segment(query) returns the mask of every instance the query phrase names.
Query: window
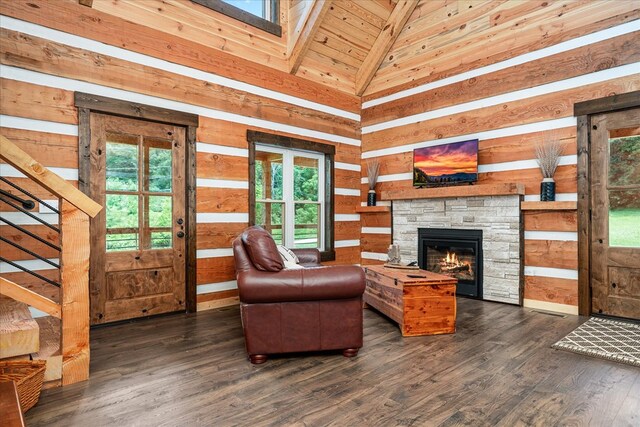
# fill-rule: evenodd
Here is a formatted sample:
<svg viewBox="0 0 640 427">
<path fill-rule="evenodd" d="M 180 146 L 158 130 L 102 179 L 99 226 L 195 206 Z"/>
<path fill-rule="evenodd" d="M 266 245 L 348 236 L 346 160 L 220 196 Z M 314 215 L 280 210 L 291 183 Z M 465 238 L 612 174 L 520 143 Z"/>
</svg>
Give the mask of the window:
<svg viewBox="0 0 640 427">
<path fill-rule="evenodd" d="M 191 1 L 260 29 L 280 37 L 282 36 L 281 27 L 279 24 L 279 0 L 191 0 Z"/>
<path fill-rule="evenodd" d="M 333 159 L 335 150 L 333 146 L 252 131 L 248 131 L 250 158 L 250 223 L 261 226 L 271 233 L 277 243 L 293 248 L 319 248 L 324 261 L 335 258 L 333 242 Z"/>
</svg>

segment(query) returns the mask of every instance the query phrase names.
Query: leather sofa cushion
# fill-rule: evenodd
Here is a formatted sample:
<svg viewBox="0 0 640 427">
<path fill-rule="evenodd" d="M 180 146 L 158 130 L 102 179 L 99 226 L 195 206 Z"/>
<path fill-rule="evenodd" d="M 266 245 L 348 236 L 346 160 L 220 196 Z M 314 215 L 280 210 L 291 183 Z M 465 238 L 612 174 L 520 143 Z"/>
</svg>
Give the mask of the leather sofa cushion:
<svg viewBox="0 0 640 427">
<path fill-rule="evenodd" d="M 270 234 L 260 227 L 254 226 L 245 230 L 242 235 L 242 241 L 251 260 L 256 269 L 263 271 L 278 272 L 283 269 L 284 265 L 276 244 Z"/>
<path fill-rule="evenodd" d="M 307 301 L 348 299 L 361 296 L 365 289 L 364 273 L 361 267 L 355 266 L 332 266 L 328 267 L 309 268 L 293 270 L 283 270 L 275 274 L 266 275 L 256 271 L 243 271 L 238 273 L 238 284 L 240 299 L 243 303 L 261 303 Z"/>
</svg>

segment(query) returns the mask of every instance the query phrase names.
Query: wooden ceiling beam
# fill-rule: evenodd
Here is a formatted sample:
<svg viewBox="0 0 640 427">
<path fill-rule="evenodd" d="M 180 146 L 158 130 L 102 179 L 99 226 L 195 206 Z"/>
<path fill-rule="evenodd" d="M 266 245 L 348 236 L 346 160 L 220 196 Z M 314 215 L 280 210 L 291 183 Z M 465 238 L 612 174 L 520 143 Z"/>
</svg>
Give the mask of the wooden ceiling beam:
<svg viewBox="0 0 640 427">
<path fill-rule="evenodd" d="M 374 76 L 392 46 L 419 2 L 412 0 L 399 0 L 382 30 L 376 39 L 371 49 L 363 62 L 356 75 L 355 88 L 356 86 L 356 95 L 362 95 Z"/>
<path fill-rule="evenodd" d="M 315 0 L 313 5 L 302 30 L 293 48 L 289 57 L 289 70 L 291 74 L 295 74 L 298 70 L 303 59 L 306 53 L 313 42 L 314 36 L 318 29 L 326 14 L 329 10 L 332 2 L 332 0 Z"/>
</svg>

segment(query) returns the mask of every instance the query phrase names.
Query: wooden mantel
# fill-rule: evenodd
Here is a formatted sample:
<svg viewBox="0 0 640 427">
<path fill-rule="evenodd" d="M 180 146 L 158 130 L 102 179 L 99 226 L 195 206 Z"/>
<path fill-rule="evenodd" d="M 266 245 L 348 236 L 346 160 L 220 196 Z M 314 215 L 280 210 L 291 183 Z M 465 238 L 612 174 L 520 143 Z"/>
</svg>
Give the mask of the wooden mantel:
<svg viewBox="0 0 640 427">
<path fill-rule="evenodd" d="M 458 186 L 427 188 L 415 188 L 399 190 L 381 191 L 381 200 L 409 200 L 414 199 L 437 198 L 470 197 L 492 196 L 513 195 L 525 195 L 525 186 L 521 183 L 501 183 L 499 184 L 487 184 Z"/>
</svg>

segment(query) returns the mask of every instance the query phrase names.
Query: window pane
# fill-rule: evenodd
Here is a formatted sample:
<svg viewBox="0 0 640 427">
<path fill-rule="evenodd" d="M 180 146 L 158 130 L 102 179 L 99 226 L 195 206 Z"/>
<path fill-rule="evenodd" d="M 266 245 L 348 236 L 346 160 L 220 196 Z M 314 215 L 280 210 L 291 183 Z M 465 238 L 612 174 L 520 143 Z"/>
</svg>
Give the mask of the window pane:
<svg viewBox="0 0 640 427">
<path fill-rule="evenodd" d="M 238 8 L 254 15 L 266 19 L 270 19 L 266 16 L 265 5 L 265 0 L 221 0 L 226 3 L 230 4 Z"/>
<path fill-rule="evenodd" d="M 138 240 L 138 233 L 128 233 L 126 234 L 107 234 L 106 239 L 106 251 L 120 251 L 137 250 L 139 245 Z"/>
<path fill-rule="evenodd" d="M 152 228 L 165 227 L 172 227 L 172 200 L 171 196 L 148 196 L 148 226 Z"/>
<path fill-rule="evenodd" d="M 138 147 L 136 138 L 123 135 L 116 135 L 108 134 L 106 146 L 106 190 L 125 191 L 138 191 Z M 129 140 L 133 143 L 127 143 L 113 142 L 114 139 L 122 141 Z"/>
<path fill-rule="evenodd" d="M 610 132 L 614 135 L 627 134 L 626 136 L 609 139 L 610 158 L 609 161 L 609 185 L 613 186 L 640 185 L 640 135 L 634 135 L 638 129 L 618 129 Z"/>
<path fill-rule="evenodd" d="M 107 229 L 114 228 L 138 228 L 138 195 L 106 194 L 106 225 Z"/>
<path fill-rule="evenodd" d="M 319 181 L 318 176 L 318 160 L 310 158 L 296 156 L 294 159 L 294 201 L 318 201 L 318 185 Z"/>
<path fill-rule="evenodd" d="M 283 158 L 282 154 L 264 152 L 256 151 L 255 168 L 255 180 L 256 200 L 268 199 L 275 200 L 283 200 Z"/>
<path fill-rule="evenodd" d="M 256 214 L 255 223 L 262 227 L 272 235 L 277 244 L 283 244 L 283 203 L 256 202 Z"/>
<path fill-rule="evenodd" d="M 640 188 L 633 190 L 609 190 L 609 246 L 628 247 L 640 247 Z"/>
<path fill-rule="evenodd" d="M 172 192 L 172 153 L 171 148 L 155 148 L 149 148 L 148 161 L 148 191 L 155 192 Z"/>
<path fill-rule="evenodd" d="M 164 231 L 160 232 L 151 232 L 151 249 L 157 249 L 172 248 L 172 235 L 171 231 Z"/>
<path fill-rule="evenodd" d="M 320 206 L 318 204 L 304 203 L 295 203 L 295 220 L 294 243 L 294 248 L 315 248 L 320 246 L 319 243 L 320 234 L 319 211 Z"/>
</svg>

